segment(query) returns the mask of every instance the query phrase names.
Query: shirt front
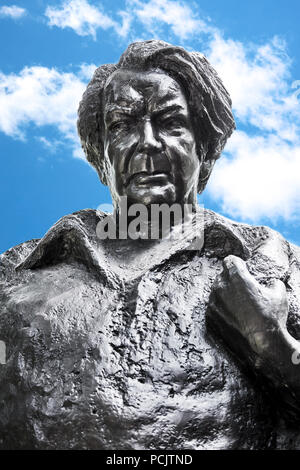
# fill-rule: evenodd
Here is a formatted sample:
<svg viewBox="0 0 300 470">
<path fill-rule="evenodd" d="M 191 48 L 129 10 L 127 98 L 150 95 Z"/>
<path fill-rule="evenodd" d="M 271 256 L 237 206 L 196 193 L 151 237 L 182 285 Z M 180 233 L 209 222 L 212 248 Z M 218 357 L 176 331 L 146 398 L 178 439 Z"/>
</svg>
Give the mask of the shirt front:
<svg viewBox="0 0 300 470">
<path fill-rule="evenodd" d="M 95 227 L 104 214 L 90 209 L 64 217 L 40 240 L 33 240 L 13 248 L 1 256 L 0 287 L 0 332 L 7 349 L 7 363 L 0 366 L 0 443 L 1 448 L 69 449 L 262 449 L 282 446 L 287 434 L 279 439 L 277 414 L 256 379 L 245 373 L 207 325 L 206 316 L 210 294 L 215 277 L 222 270 L 222 259 L 231 253 L 246 259 L 256 278 L 271 274 L 282 279 L 291 278 L 290 305 L 293 331 L 297 333 L 299 321 L 295 291 L 298 278 L 293 249 L 271 229 L 237 224 L 208 211 L 205 215 L 204 247 L 200 250 L 188 250 L 185 242 L 177 240 L 165 250 L 149 251 L 144 262 L 144 249 L 136 242 L 136 254 L 141 260 L 139 268 L 122 265 L 116 253 L 125 249 L 119 242 L 108 244 L 97 239 Z M 275 256 L 271 246 L 274 241 L 282 248 Z M 128 259 L 136 255 L 128 250 Z M 293 437 L 293 447 L 297 446 L 297 438 Z"/>
</svg>

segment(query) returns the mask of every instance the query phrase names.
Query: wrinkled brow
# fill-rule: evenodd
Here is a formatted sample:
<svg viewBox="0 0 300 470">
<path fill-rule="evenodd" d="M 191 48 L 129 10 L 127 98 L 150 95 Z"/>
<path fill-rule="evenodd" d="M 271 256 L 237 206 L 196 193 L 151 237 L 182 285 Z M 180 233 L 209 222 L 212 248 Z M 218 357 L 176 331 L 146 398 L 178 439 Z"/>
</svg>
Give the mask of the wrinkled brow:
<svg viewBox="0 0 300 470">
<path fill-rule="evenodd" d="M 136 115 L 145 108 L 141 103 L 132 103 L 132 105 L 125 106 L 121 106 L 117 104 L 112 104 L 108 105 L 105 109 L 105 119 L 110 119 L 113 114 L 117 114 Z M 178 103 L 173 103 L 175 104 L 170 103 L 170 104 L 165 106 L 161 106 L 151 112 L 155 116 L 160 116 L 158 115 L 177 113 L 186 114 L 186 108 Z"/>
<path fill-rule="evenodd" d="M 153 115 L 158 116 L 156 115 L 170 114 L 175 113 L 179 113 L 186 114 L 187 110 L 186 107 L 183 106 L 179 104 L 174 104 L 176 103 L 166 106 L 162 106 L 157 109 L 153 110 Z"/>
<path fill-rule="evenodd" d="M 134 102 L 136 103 L 130 103 L 129 102 L 127 106 L 121 105 L 123 106 L 116 104 L 116 103 L 105 106 L 104 113 L 105 119 L 110 118 L 111 115 L 115 113 L 122 114 L 127 114 L 132 115 L 136 114 L 144 108 L 144 106 L 142 103 L 138 103 Z"/>
</svg>

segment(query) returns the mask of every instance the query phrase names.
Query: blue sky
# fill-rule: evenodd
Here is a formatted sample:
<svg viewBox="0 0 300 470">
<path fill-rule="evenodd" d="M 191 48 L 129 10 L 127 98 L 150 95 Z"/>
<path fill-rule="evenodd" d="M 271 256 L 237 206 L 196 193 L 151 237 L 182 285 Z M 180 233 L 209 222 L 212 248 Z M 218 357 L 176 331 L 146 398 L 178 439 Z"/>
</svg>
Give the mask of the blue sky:
<svg viewBox="0 0 300 470">
<path fill-rule="evenodd" d="M 95 172 L 84 160 L 76 133 L 76 110 L 82 93 L 96 66 L 116 61 L 129 43 L 135 40 L 157 38 L 205 53 L 222 78 L 232 97 L 237 129 L 229 141 L 221 158 L 217 163 L 207 188 L 200 200 L 205 206 L 233 219 L 257 225 L 268 225 L 282 233 L 289 240 L 300 245 L 300 92 L 300 38 L 299 21 L 300 5 L 297 0 L 246 0 L 204 0 L 190 1 L 156 0 L 139 1 L 135 0 L 67 0 L 35 0 L 13 1 L 0 1 L 0 27 L 1 43 L 0 66 L 0 152 L 2 167 L 0 182 L 2 213 L 0 252 L 31 238 L 39 238 L 63 215 L 85 208 L 96 208 L 101 204 L 110 203 L 110 196 L 107 188 L 101 185 Z"/>
</svg>

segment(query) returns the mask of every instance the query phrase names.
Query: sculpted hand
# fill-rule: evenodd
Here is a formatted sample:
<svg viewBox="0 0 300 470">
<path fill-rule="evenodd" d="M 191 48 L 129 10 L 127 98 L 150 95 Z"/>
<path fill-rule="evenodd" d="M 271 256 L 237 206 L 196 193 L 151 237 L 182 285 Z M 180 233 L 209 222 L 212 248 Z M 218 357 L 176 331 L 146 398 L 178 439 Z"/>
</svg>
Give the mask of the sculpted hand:
<svg viewBox="0 0 300 470">
<path fill-rule="evenodd" d="M 281 280 L 274 279 L 268 287 L 262 285 L 258 283 L 248 270 L 245 262 L 241 258 L 231 255 L 226 257 L 223 263 L 223 271 L 216 279 L 210 299 L 210 319 L 213 324 L 219 324 L 220 332 L 220 322 L 237 331 L 248 344 L 253 352 L 261 356 L 269 356 L 274 340 L 279 332 L 285 331 L 288 312 L 288 304 L 286 290 L 285 286 Z M 228 342 L 231 338 L 224 338 Z"/>
<path fill-rule="evenodd" d="M 223 339 L 239 360 L 249 365 L 267 379 L 269 384 L 272 384 L 294 418 L 299 419 L 300 411 L 300 342 L 291 336 L 287 329 L 286 324 L 288 313 L 288 303 L 285 285 L 279 279 L 274 279 L 269 286 L 264 286 L 258 283 L 248 270 L 245 262 L 240 258 L 231 255 L 224 259 L 223 272 L 216 278 L 210 298 L 207 319 L 210 324 Z"/>
</svg>

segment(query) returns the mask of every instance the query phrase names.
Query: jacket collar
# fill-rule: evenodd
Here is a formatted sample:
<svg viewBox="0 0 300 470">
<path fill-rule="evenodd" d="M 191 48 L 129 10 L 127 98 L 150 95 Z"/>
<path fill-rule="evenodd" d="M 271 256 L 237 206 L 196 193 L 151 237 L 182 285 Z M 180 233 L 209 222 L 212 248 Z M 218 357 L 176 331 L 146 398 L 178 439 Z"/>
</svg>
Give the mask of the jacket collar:
<svg viewBox="0 0 300 470">
<path fill-rule="evenodd" d="M 103 242 L 97 238 L 96 229 L 98 222 L 104 219 L 108 214 L 96 210 L 86 209 L 61 218 L 42 238 L 34 249 L 16 269 L 31 269 L 40 268 L 62 262 L 67 262 L 72 259 L 81 262 L 103 279 L 103 278 L 114 283 L 118 277 L 110 267 L 109 262 L 103 254 L 102 246 Z M 223 258 L 229 254 L 233 254 L 247 260 L 250 254 L 250 246 L 246 241 L 240 226 L 251 229 L 250 226 L 235 223 L 230 220 L 218 215 L 211 211 L 204 210 L 195 215 L 202 218 L 203 228 L 201 235 L 193 233 L 193 225 L 185 236 L 176 238 L 172 244 L 168 243 L 158 264 L 162 263 L 174 255 L 190 249 L 190 244 L 194 242 L 196 237 L 198 241 L 198 251 L 203 251 L 210 257 Z M 198 232 L 201 222 L 197 227 Z M 201 238 L 199 246 L 199 237 Z"/>
</svg>

